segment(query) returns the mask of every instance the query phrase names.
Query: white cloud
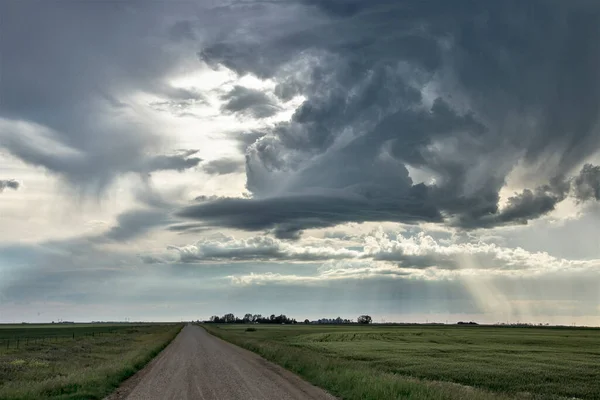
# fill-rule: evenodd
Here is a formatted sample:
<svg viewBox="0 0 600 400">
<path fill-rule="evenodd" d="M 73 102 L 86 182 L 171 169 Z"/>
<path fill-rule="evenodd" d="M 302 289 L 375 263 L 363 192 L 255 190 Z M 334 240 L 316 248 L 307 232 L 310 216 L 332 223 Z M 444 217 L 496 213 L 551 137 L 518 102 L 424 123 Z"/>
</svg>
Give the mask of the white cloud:
<svg viewBox="0 0 600 400">
<path fill-rule="evenodd" d="M 520 247 L 510 248 L 480 241 L 464 243 L 444 243 L 423 232 L 413 236 L 406 236 L 399 234 L 395 237 L 391 238 L 382 231 L 377 231 L 372 235 L 365 238 L 364 255 L 378 260 L 397 261 L 404 267 L 414 267 L 421 268 L 434 267 L 453 270 L 472 269 L 498 270 L 502 271 L 519 270 L 533 272 L 543 272 L 590 268 L 600 266 L 600 260 L 570 260 L 554 257 L 545 252 L 529 252 Z"/>
<path fill-rule="evenodd" d="M 280 240 L 267 236 L 256 236 L 245 239 L 236 239 L 231 236 L 217 235 L 202 239 L 191 245 L 179 247 L 171 246 L 170 248 L 178 252 L 180 256 L 180 261 L 185 262 L 220 261 L 237 261 L 252 260 L 271 261 L 275 260 L 308 261 L 355 258 L 359 256 L 360 252 L 344 248 L 338 249 L 329 247 L 305 246 Z"/>
<path fill-rule="evenodd" d="M 218 262 L 234 263 L 251 260 L 268 263 L 278 261 L 319 263 L 326 261 L 319 269 L 319 279 L 356 278 L 378 276 L 414 278 L 431 280 L 440 279 L 459 279 L 463 277 L 491 276 L 522 277 L 564 272 L 584 272 L 600 268 L 600 260 L 571 260 L 552 256 L 545 252 L 531 252 L 518 247 L 511 248 L 481 241 L 459 242 L 460 238 L 437 239 L 423 232 L 412 235 L 405 233 L 391 234 L 379 229 L 367 235 L 358 235 L 347 241 L 345 235 L 342 239 L 329 235 L 327 239 L 309 238 L 298 241 L 281 240 L 265 235 L 237 239 L 232 236 L 218 235 L 203 238 L 191 245 L 170 247 L 176 254 L 170 253 L 161 259 L 165 262 L 205 263 Z M 283 281 L 296 278 L 289 276 L 268 276 L 264 279 Z M 152 262 L 156 262 L 156 258 L 147 258 Z M 253 276 L 252 281 L 260 278 Z"/>
</svg>

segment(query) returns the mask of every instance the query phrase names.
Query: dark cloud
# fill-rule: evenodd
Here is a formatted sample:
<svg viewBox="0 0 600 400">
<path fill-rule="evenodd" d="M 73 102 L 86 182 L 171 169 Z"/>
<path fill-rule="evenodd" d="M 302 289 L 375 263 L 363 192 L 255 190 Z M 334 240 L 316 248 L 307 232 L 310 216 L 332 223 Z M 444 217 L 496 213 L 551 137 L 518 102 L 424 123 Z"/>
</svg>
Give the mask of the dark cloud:
<svg viewBox="0 0 600 400">
<path fill-rule="evenodd" d="M 215 160 L 205 163 L 202 167 L 205 172 L 212 175 L 224 175 L 242 171 L 244 170 L 245 163 L 239 160 L 228 158 L 224 158 Z"/>
<path fill-rule="evenodd" d="M 126 211 L 118 215 L 116 222 L 113 226 L 97 234 L 83 236 L 60 242 L 54 242 L 53 245 L 63 247 L 71 251 L 80 251 L 83 255 L 96 245 L 112 242 L 122 243 L 131 241 L 140 237 L 159 227 L 168 225 L 174 222 L 173 218 L 169 214 L 168 210 L 156 208 L 156 209 L 141 208 Z"/>
<path fill-rule="evenodd" d="M 13 179 L 9 179 L 11 180 L 0 180 L 0 192 L 4 191 L 6 189 L 18 190 L 20 186 L 20 182 L 17 181 Z"/>
<path fill-rule="evenodd" d="M 509 198 L 507 206 L 502 211 L 499 216 L 499 220 L 503 222 L 524 222 L 542 216 L 555 209 L 556 204 L 557 204 L 566 198 L 569 185 L 565 185 L 567 190 L 558 190 L 551 186 L 547 185 L 533 190 L 526 189 L 520 194 Z"/>
<path fill-rule="evenodd" d="M 281 7 L 282 19 L 248 27 L 242 36 L 233 32 L 204 47 L 200 57 L 210 65 L 223 65 L 243 75 L 250 74 L 277 81 L 275 94 L 284 100 L 300 94 L 306 99 L 289 121 L 278 123 L 247 148 L 247 187 L 254 199 L 224 199 L 184 209 L 180 215 L 215 225 L 251 230 L 270 229 L 281 237 L 295 238 L 302 229 L 327 226 L 350 221 L 442 221 L 470 228 L 522 223 L 548 213 L 569 194 L 569 176 L 579 163 L 599 151 L 596 130 L 600 100 L 600 6 L 591 2 L 519 1 L 446 2 L 392 1 L 355 2 L 305 0 L 297 11 L 297 23 L 290 23 L 286 30 L 278 29 L 287 14 Z M 499 193 L 510 173 L 519 164 L 537 171 L 538 185 L 512 197 L 505 208 L 499 208 Z M 431 177 L 428 183 L 413 182 L 408 168 Z"/>
<path fill-rule="evenodd" d="M 248 132 L 238 132 L 234 133 L 233 137 L 238 143 L 238 147 L 241 152 L 245 154 L 248 148 L 255 143 L 261 138 L 268 133 L 261 131 L 250 131 Z"/>
<path fill-rule="evenodd" d="M 581 201 L 592 200 L 590 199 L 600 200 L 600 166 L 594 166 L 590 164 L 586 164 L 581 171 L 579 175 L 575 178 L 573 182 L 576 198 Z"/>
<path fill-rule="evenodd" d="M 261 199 L 243 199 L 227 198 L 210 201 L 187 207 L 176 213 L 178 217 L 202 220 L 207 226 L 222 226 L 253 231 L 260 230 L 272 230 L 279 238 L 298 238 L 297 232 L 303 229 L 329 227 L 349 220 L 364 221 L 384 221 L 413 222 L 421 220 L 441 222 L 441 216 L 436 209 L 425 203 L 418 193 L 409 193 L 400 201 L 394 198 L 386 199 L 377 198 L 372 200 L 363 197 L 320 195 L 280 197 Z"/>
<path fill-rule="evenodd" d="M 68 183 L 104 190 L 120 173 L 192 168 L 201 161 L 194 156 L 147 156 L 161 148 L 162 136 L 148 117 L 129 104 L 127 94 L 143 92 L 161 98 L 153 106 L 171 111 L 204 99 L 196 90 L 171 87 L 168 78 L 200 60 L 210 67 L 224 66 L 240 74 L 272 80 L 276 85 L 273 93 L 237 86 L 223 96 L 223 111 L 260 119 L 277 113 L 279 101 L 301 96 L 306 99 L 290 119 L 240 137 L 240 147 L 246 151 L 247 186 L 252 199 L 220 199 L 181 210 L 181 214 L 209 225 L 272 230 L 278 237 L 297 238 L 301 230 L 352 221 L 443 222 L 473 228 L 525 222 L 550 212 L 568 193 L 551 182 L 571 181 L 567 178 L 580 163 L 599 151 L 596 130 L 600 100 L 600 6 L 592 2 L 529 1 L 390 1 L 299 0 L 295 2 L 254 2 L 212 8 L 185 2 L 169 8 L 157 1 L 144 6 L 115 3 L 66 3 L 56 8 L 40 3 L 10 2 L 0 5 L 5 21 L 0 28 L 3 70 L 0 142 L 12 155 L 63 176 Z M 499 193 L 516 164 L 537 171 L 536 184 L 510 199 L 507 208 L 499 208 Z M 589 172 L 573 192 L 580 200 L 594 198 L 594 174 Z M 233 165 L 206 163 L 208 169 L 218 174 Z M 248 217 L 242 213 L 248 208 L 265 214 Z M 414 178 L 416 172 L 429 178 L 422 184 Z"/>
<path fill-rule="evenodd" d="M 183 150 L 180 154 L 170 155 L 161 155 L 152 157 L 145 162 L 142 168 L 146 168 L 148 172 L 164 170 L 170 170 L 183 171 L 183 170 L 195 167 L 203 160 L 198 157 L 190 157 L 198 152 L 198 150 Z"/>
<path fill-rule="evenodd" d="M 571 196 L 581 202 L 592 200 L 600 200 L 600 167 L 586 164 L 577 176 L 566 179 L 556 178 L 548 184 L 538 187 L 533 190 L 525 189 L 520 193 L 509 198 L 508 203 L 500 212 L 490 213 L 476 220 L 464 218 L 457 224 L 468 227 L 470 223 L 474 223 L 476 227 L 482 227 L 516 223 L 525 224 L 530 220 L 540 217 L 554 210 L 557 204 Z"/>
<path fill-rule="evenodd" d="M 147 153 L 157 153 L 162 147 L 163 137 L 151 115 L 142 108 L 129 104 L 129 97 L 134 93 L 146 93 L 169 102 L 181 102 L 201 99 L 201 95 L 191 90 L 172 87 L 168 82 L 173 73 L 181 70 L 182 63 L 195 60 L 195 45 L 186 46 L 173 43 L 172 38 L 190 36 L 184 22 L 172 24 L 173 20 L 182 20 L 197 11 L 201 6 L 181 3 L 175 9 L 159 3 L 135 4 L 88 2 L 54 4 L 26 1 L 1 3 L 0 48 L 2 66 L 0 122 L 0 147 L 29 164 L 40 166 L 63 177 L 69 184 L 94 190 L 104 190 L 120 173 L 139 172 L 141 164 L 169 162 L 161 159 L 147 160 Z"/>
<path fill-rule="evenodd" d="M 181 224 L 177 224 L 171 225 L 167 228 L 169 231 L 178 232 L 199 232 L 206 231 L 207 227 L 204 225 L 200 223 L 179 223 Z"/>
<path fill-rule="evenodd" d="M 133 239 L 145 233 L 158 226 L 167 224 L 170 221 L 164 212 L 153 210 L 132 210 L 119 215 L 117 219 L 117 225 L 106 232 L 103 236 L 105 238 L 114 241 L 125 241 Z"/>
<path fill-rule="evenodd" d="M 222 106 L 222 110 L 228 112 L 246 114 L 258 118 L 264 118 L 272 116 L 277 113 L 280 109 L 274 100 L 265 93 L 259 90 L 240 86 L 235 86 L 231 91 L 223 95 L 221 99 L 227 102 Z"/>
<path fill-rule="evenodd" d="M 507 204 L 502 210 L 498 211 L 497 202 L 497 197 L 491 202 L 488 212 L 464 214 L 453 224 L 466 228 L 489 227 L 501 225 L 516 224 L 527 224 L 529 220 L 535 219 L 544 215 L 554 210 L 557 204 L 566 199 L 570 192 L 571 188 L 571 180 L 556 179 L 549 184 L 538 187 L 533 190 L 525 189 L 520 193 L 514 195 L 508 198 Z"/>
<path fill-rule="evenodd" d="M 201 196 L 197 196 L 194 200 L 197 202 L 204 202 L 218 200 L 224 198 L 216 195 L 199 195 Z"/>
</svg>

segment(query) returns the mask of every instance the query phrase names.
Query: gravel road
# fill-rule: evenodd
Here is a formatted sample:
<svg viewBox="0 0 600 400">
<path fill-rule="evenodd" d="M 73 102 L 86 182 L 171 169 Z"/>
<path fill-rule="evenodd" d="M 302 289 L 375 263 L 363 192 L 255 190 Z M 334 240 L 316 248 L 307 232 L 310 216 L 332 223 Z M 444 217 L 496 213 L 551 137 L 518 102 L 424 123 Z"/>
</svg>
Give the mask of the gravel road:
<svg viewBox="0 0 600 400">
<path fill-rule="evenodd" d="M 255 354 L 214 337 L 198 326 L 187 325 L 166 349 L 145 368 L 127 381 L 114 393 L 110 396 L 106 400 L 234 400 L 334 400 L 334 397 L 302 380 L 288 371 L 267 361 Z"/>
</svg>

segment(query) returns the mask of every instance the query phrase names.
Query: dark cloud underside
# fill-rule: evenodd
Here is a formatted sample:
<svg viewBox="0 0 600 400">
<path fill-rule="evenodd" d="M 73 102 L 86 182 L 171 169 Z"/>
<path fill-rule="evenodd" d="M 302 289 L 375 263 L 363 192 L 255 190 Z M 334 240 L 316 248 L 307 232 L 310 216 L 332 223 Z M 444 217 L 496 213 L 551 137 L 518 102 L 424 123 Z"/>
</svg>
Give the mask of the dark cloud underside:
<svg viewBox="0 0 600 400">
<path fill-rule="evenodd" d="M 383 199 L 377 199 L 378 203 L 374 203 L 358 198 L 351 198 L 323 196 L 298 196 L 267 199 L 262 200 L 254 199 L 221 199 L 205 202 L 186 208 L 177 213 L 178 217 L 199 219 L 211 226 L 220 226 L 244 229 L 252 231 L 256 230 L 273 229 L 276 236 L 283 238 L 295 238 L 297 232 L 306 228 L 325 227 L 345 222 L 349 220 L 368 221 L 390 221 L 407 222 L 421 220 L 434 221 L 441 221 L 441 217 L 435 208 L 429 206 L 421 200 L 418 192 L 408 195 L 401 204 L 395 199 L 391 199 L 387 202 Z"/>
</svg>

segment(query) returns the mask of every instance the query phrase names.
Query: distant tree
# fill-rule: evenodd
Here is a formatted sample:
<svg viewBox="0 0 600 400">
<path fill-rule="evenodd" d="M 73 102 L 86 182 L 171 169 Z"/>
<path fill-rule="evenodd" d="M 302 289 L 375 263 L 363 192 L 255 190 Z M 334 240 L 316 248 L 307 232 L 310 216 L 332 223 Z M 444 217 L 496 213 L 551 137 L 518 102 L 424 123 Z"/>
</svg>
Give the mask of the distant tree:
<svg viewBox="0 0 600 400">
<path fill-rule="evenodd" d="M 239 324 L 243 323 L 245 324 L 255 322 L 253 323 L 268 324 L 295 324 L 297 323 L 296 319 L 290 318 L 283 314 L 278 315 L 272 314 L 268 317 L 264 317 L 260 314 L 252 314 L 248 313 L 243 316 L 243 318 L 237 317 L 232 313 L 228 313 L 221 317 L 217 316 L 211 316 L 208 322 L 213 323 L 234 323 Z"/>
<path fill-rule="evenodd" d="M 305 319 L 304 322 L 304 324 L 310 324 L 310 321 L 307 319 Z"/>
<path fill-rule="evenodd" d="M 287 317 L 287 316 L 282 314 L 278 316 L 277 316 L 275 320 L 275 323 L 280 324 L 290 323 L 291 322 Z"/>
<path fill-rule="evenodd" d="M 357 322 L 360 324 L 369 324 L 373 321 L 372 320 L 371 316 L 367 315 L 362 315 L 358 317 Z"/>
<path fill-rule="evenodd" d="M 223 321 L 221 322 L 228 323 L 234 323 L 236 322 L 236 318 L 234 314 L 230 313 L 223 315 Z"/>
</svg>

